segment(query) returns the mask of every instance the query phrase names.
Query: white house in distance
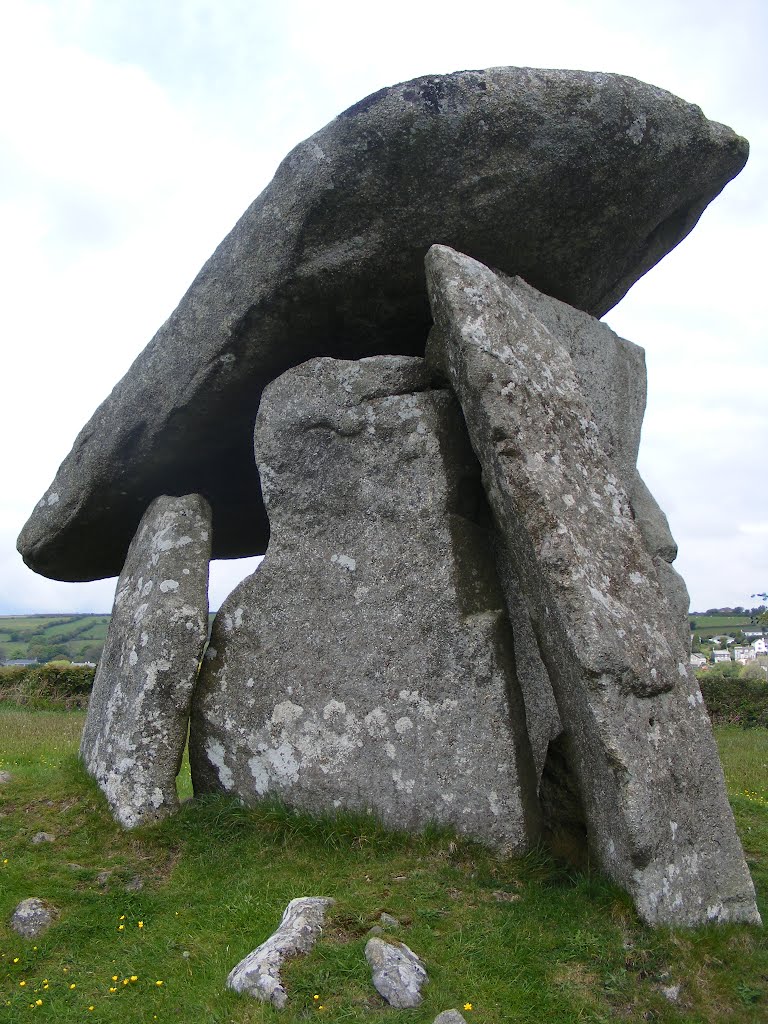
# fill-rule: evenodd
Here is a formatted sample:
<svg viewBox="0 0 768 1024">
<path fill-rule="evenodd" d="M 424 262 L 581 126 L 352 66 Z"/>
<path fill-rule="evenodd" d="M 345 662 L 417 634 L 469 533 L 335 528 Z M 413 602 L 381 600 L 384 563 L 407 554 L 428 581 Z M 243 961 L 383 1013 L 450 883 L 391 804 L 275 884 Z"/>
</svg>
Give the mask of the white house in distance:
<svg viewBox="0 0 768 1024">
<path fill-rule="evenodd" d="M 733 655 L 734 661 L 743 664 L 745 664 L 750 661 L 754 661 L 756 657 L 756 653 L 752 646 L 737 646 L 733 648 Z"/>
<path fill-rule="evenodd" d="M 763 655 L 768 654 L 768 643 L 764 636 L 752 642 L 751 647 L 755 656 L 762 654 Z"/>
<path fill-rule="evenodd" d="M 691 653 L 690 658 L 690 664 L 695 668 L 700 668 L 706 664 L 707 660 L 705 656 L 697 653 Z"/>
<path fill-rule="evenodd" d="M 712 659 L 713 663 L 726 662 L 731 662 L 731 655 L 729 650 L 726 649 L 722 650 L 712 650 Z"/>
</svg>

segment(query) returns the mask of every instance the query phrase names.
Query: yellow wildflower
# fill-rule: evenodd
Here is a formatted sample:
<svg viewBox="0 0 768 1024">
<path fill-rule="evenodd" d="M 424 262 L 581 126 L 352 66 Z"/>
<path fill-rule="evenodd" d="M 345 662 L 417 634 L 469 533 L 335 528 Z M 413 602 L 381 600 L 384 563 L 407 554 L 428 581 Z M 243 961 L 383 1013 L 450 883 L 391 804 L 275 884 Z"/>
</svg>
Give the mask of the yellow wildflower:
<svg viewBox="0 0 768 1024">
<path fill-rule="evenodd" d="M 43 1000 L 39 998 L 35 1001 L 35 1005 L 39 1006 L 43 1005 Z"/>
<path fill-rule="evenodd" d="M 68 986 L 70 990 L 74 990 L 76 987 L 76 983 L 72 983 Z"/>
<path fill-rule="evenodd" d="M 155 982 L 156 986 L 161 986 L 164 984 L 162 980 L 158 980 Z"/>
<path fill-rule="evenodd" d="M 13 960 L 13 963 L 18 963 L 19 961 L 19 957 L 15 957 Z"/>
<path fill-rule="evenodd" d="M 139 929 L 143 929 L 144 925 L 144 922 L 140 920 L 137 925 Z"/>
<path fill-rule="evenodd" d="M 470 1011 L 474 1008 L 473 1007 L 471 1002 L 468 1002 L 464 1004 L 464 1010 L 466 1011 Z"/>
<path fill-rule="evenodd" d="M 26 981 L 23 980 L 19 982 L 19 986 L 22 987 L 26 986 Z"/>
<path fill-rule="evenodd" d="M 110 987 L 109 990 L 110 993 L 113 993 L 117 991 L 117 988 L 115 987 Z"/>
<path fill-rule="evenodd" d="M 116 981 L 118 980 L 118 976 L 117 975 L 113 975 L 111 979 L 112 981 Z"/>
<path fill-rule="evenodd" d="M 118 926 L 118 930 L 124 930 L 125 925 L 121 924 Z"/>
</svg>

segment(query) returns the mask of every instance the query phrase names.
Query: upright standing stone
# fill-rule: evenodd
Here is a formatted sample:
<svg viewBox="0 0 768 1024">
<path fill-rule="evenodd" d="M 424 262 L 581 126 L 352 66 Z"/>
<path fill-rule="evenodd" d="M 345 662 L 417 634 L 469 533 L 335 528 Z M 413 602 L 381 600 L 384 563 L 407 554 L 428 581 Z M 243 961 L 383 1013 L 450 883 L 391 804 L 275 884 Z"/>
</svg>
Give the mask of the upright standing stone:
<svg viewBox="0 0 768 1024">
<path fill-rule="evenodd" d="M 708 921 L 759 921 L 753 889 L 728 803 L 718 756 L 698 686 L 687 670 L 687 657 L 651 557 L 638 528 L 616 468 L 601 446 L 598 430 L 566 349 L 506 280 L 475 261 L 440 245 L 427 254 L 427 277 L 435 324 L 430 353 L 459 396 L 473 446 L 483 468 L 485 488 L 529 608 L 532 623 L 568 733 L 575 771 L 580 784 L 591 846 L 607 873 L 631 893 L 642 918 L 652 924 L 693 925 Z"/>
<path fill-rule="evenodd" d="M 514 673 L 510 631 L 495 570 L 479 474 L 455 400 L 447 391 L 431 391 L 422 358 L 377 357 L 358 361 L 315 359 L 284 374 L 265 391 L 255 429 L 256 454 L 271 525 L 270 547 L 260 568 L 231 594 L 217 616 L 195 699 L 190 738 L 194 791 L 225 790 L 251 802 L 269 794 L 310 812 L 332 812 L 339 807 L 376 813 L 390 827 L 420 829 L 433 820 L 505 849 L 524 851 L 539 829 L 535 782 L 522 700 Z"/>
<path fill-rule="evenodd" d="M 98 666 L 81 745 L 81 756 L 106 796 L 116 820 L 128 828 L 167 816 L 179 806 L 175 784 L 186 740 L 192 692 L 207 635 L 208 611 L 207 588 L 211 538 L 210 508 L 204 498 L 195 494 L 182 497 L 159 496 L 148 508 L 132 543 L 119 581 L 105 646 Z"/>
</svg>

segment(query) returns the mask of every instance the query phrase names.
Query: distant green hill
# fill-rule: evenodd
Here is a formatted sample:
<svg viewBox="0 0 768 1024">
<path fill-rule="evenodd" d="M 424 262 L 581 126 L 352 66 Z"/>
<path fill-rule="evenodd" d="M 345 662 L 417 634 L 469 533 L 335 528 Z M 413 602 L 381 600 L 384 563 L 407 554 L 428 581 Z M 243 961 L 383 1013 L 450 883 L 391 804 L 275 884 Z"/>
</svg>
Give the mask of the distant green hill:
<svg viewBox="0 0 768 1024">
<path fill-rule="evenodd" d="M 24 659 L 36 659 L 43 662 L 62 656 L 74 661 L 98 661 L 103 647 L 110 618 L 109 614 L 90 613 L 77 615 L 45 614 L 18 616 L 0 616 L 0 662 Z M 756 628 L 750 614 L 692 614 L 688 616 L 692 631 L 704 641 L 715 635 Z M 215 616 L 211 612 L 209 624 Z"/>
<path fill-rule="evenodd" d="M 76 662 L 82 661 L 97 662 L 100 658 L 110 618 L 109 614 L 88 613 L 79 615 L 45 614 L 18 616 L 0 616 L 0 664 L 8 661 L 34 659 L 44 663 L 62 656 Z M 209 616 L 209 627 L 214 617 L 213 612 Z"/>
<path fill-rule="evenodd" d="M 106 614 L 51 615 L 0 616 L 0 659 L 5 662 L 20 659 L 36 659 L 40 661 L 48 661 L 62 656 L 74 661 L 97 661 L 101 654 L 110 617 Z"/>
<path fill-rule="evenodd" d="M 753 618 L 748 614 L 732 614 L 704 615 L 694 613 L 688 616 L 692 632 L 704 640 L 717 635 L 730 634 L 740 631 L 761 628 L 754 624 Z"/>
</svg>

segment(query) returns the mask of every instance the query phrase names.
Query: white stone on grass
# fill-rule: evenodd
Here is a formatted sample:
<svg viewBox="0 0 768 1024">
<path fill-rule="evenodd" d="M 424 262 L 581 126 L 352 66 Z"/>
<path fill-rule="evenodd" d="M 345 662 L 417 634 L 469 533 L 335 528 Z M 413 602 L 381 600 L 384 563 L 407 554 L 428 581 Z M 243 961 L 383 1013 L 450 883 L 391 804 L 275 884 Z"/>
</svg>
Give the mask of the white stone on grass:
<svg viewBox="0 0 768 1024">
<path fill-rule="evenodd" d="M 402 943 L 394 944 L 386 942 L 378 938 L 370 938 L 366 945 L 365 955 L 372 971 L 372 979 L 374 986 L 381 996 L 392 1006 L 398 1009 L 418 1007 L 424 1001 L 420 990 L 429 980 L 426 970 L 421 960 L 409 947 Z"/>
<path fill-rule="evenodd" d="M 227 987 L 234 991 L 247 994 L 263 1001 L 272 1003 L 278 1009 L 285 1008 L 287 995 L 280 976 L 281 967 L 286 959 L 310 951 L 321 934 L 326 910 L 335 902 L 332 898 L 316 897 L 304 897 L 292 900 L 286 908 L 279 927 L 271 936 L 236 965 L 227 977 Z"/>
<path fill-rule="evenodd" d="M 21 936 L 28 939 L 35 939 L 44 933 L 54 921 L 58 913 L 55 907 L 38 898 L 33 897 L 24 900 L 17 905 L 11 920 L 11 926 L 14 931 Z"/>
</svg>

